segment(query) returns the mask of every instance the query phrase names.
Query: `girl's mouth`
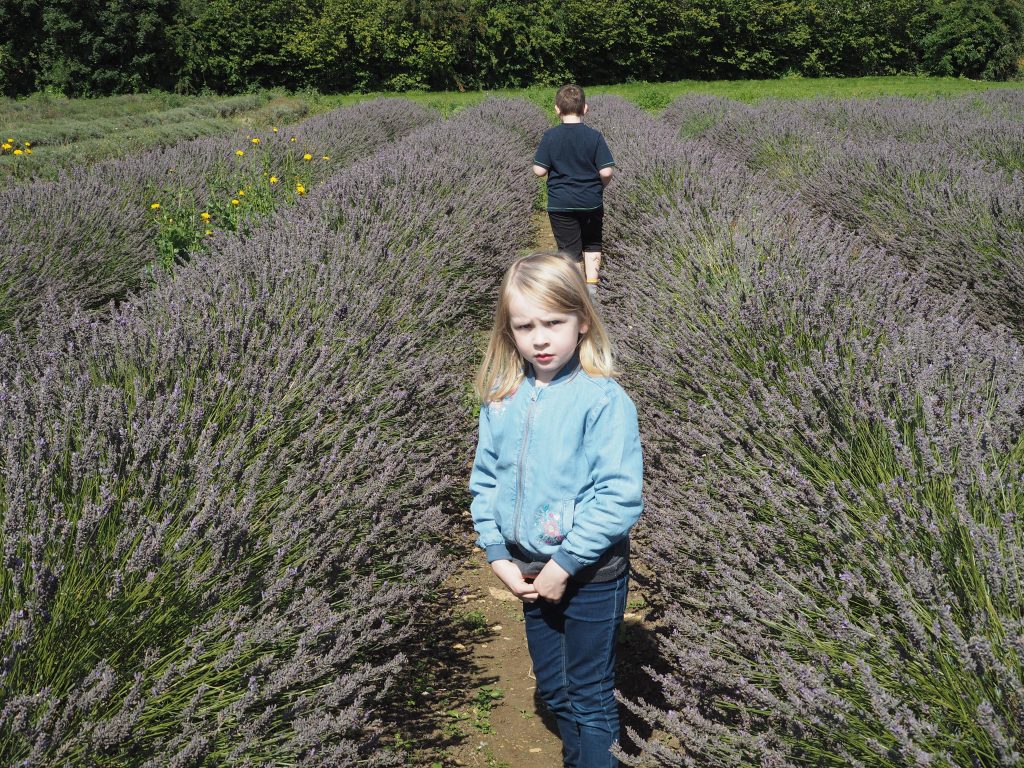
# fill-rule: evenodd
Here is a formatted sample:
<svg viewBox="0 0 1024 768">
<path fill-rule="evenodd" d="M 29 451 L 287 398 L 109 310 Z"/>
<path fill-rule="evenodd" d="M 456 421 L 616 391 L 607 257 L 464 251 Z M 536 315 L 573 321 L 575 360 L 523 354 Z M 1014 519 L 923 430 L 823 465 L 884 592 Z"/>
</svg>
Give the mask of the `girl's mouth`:
<svg viewBox="0 0 1024 768">
<path fill-rule="evenodd" d="M 555 356 L 551 354 L 539 354 L 534 357 L 537 362 L 544 363 L 549 362 Z"/>
</svg>

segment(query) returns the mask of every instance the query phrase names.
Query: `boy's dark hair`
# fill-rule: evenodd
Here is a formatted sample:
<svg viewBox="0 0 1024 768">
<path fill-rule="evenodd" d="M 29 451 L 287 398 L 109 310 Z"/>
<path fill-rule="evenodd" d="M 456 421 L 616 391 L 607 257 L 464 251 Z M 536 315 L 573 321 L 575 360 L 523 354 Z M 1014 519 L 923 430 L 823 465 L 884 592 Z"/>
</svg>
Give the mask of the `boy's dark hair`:
<svg viewBox="0 0 1024 768">
<path fill-rule="evenodd" d="M 575 84 L 568 84 L 561 87 L 556 94 L 555 103 L 561 115 L 574 115 L 583 116 L 586 101 L 583 89 L 579 86 Z"/>
</svg>

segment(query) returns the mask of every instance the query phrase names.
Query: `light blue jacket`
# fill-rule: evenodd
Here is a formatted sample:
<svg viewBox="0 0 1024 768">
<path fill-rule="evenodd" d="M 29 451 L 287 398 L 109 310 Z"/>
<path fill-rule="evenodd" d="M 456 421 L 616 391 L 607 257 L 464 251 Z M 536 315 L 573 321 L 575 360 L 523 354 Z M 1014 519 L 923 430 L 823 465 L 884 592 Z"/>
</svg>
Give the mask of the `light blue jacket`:
<svg viewBox="0 0 1024 768">
<path fill-rule="evenodd" d="M 546 386 L 538 387 L 531 373 L 513 395 L 481 407 L 478 445 L 470 481 L 473 524 L 479 536 L 476 544 L 485 550 L 488 562 L 511 558 L 509 542 L 536 560 L 553 559 L 571 575 L 594 562 L 615 543 L 626 537 L 642 511 L 642 459 L 636 408 L 621 386 L 612 379 L 587 375 L 574 358 Z"/>
</svg>

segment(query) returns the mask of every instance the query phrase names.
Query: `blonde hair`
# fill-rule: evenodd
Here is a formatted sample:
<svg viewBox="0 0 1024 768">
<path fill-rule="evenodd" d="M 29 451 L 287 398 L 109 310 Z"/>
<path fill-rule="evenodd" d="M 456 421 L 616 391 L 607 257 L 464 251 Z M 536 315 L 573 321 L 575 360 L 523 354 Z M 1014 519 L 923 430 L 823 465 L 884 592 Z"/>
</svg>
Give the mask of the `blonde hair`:
<svg viewBox="0 0 1024 768">
<path fill-rule="evenodd" d="M 517 259 L 507 271 L 501 284 L 494 322 L 485 354 L 475 380 L 475 391 L 484 404 L 500 400 L 514 392 L 525 378 L 526 364 L 514 341 L 509 310 L 510 295 L 514 291 L 551 311 L 577 315 L 581 325 L 588 327 L 578 346 L 581 367 L 590 375 L 607 377 L 616 375 L 610 340 L 606 330 L 589 297 L 581 269 L 563 254 L 535 253 Z"/>
</svg>

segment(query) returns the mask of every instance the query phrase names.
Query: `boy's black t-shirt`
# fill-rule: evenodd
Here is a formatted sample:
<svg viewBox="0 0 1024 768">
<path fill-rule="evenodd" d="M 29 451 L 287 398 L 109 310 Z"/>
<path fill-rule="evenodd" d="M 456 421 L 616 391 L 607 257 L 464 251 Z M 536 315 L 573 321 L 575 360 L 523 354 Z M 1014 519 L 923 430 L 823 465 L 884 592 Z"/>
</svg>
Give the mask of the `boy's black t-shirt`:
<svg viewBox="0 0 1024 768">
<path fill-rule="evenodd" d="M 594 210 L 603 206 L 603 187 L 599 173 L 600 168 L 614 166 L 614 161 L 603 136 L 600 132 L 582 123 L 563 123 L 545 132 L 535 154 L 534 163 L 548 169 L 548 211 L 581 211 Z"/>
</svg>

